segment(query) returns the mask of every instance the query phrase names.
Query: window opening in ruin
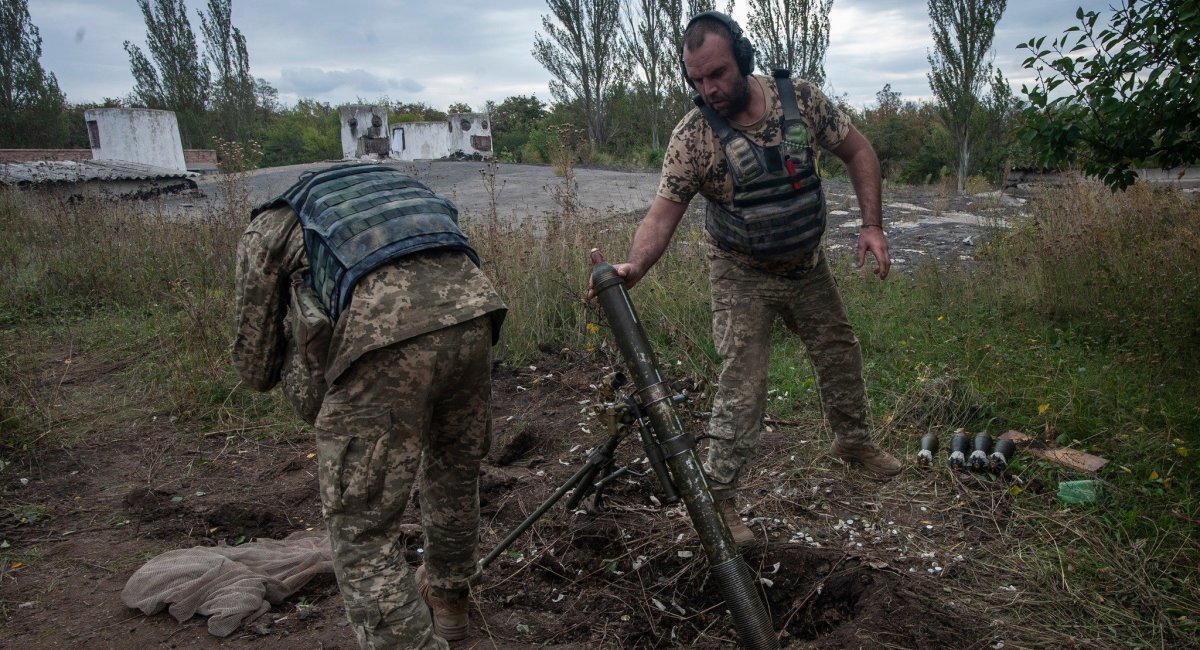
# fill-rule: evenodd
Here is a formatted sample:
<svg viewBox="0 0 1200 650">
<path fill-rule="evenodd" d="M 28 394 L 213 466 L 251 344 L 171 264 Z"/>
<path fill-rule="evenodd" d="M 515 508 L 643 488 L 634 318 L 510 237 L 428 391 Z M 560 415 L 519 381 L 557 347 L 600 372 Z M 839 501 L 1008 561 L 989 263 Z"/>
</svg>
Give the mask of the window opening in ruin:
<svg viewBox="0 0 1200 650">
<path fill-rule="evenodd" d="M 98 130 L 98 122 L 95 120 L 87 120 L 86 122 L 90 146 L 93 149 L 100 149 L 101 147 Z"/>
<path fill-rule="evenodd" d="M 462 119 L 460 122 L 460 128 L 465 132 L 471 130 L 471 125 L 470 121 L 466 119 Z"/>
</svg>

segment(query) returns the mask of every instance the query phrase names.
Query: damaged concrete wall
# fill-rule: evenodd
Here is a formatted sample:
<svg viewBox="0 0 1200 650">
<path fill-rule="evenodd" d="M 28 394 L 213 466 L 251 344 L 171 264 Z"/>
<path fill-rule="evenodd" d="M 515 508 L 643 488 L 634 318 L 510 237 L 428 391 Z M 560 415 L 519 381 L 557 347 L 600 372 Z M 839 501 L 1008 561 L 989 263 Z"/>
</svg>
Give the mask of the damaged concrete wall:
<svg viewBox="0 0 1200 650">
<path fill-rule="evenodd" d="M 137 108 L 99 108 L 86 110 L 84 116 L 88 131 L 93 160 L 105 160 L 137 163 L 172 170 L 183 171 L 187 169 L 176 117 L 172 111 Z"/>
<path fill-rule="evenodd" d="M 476 113 L 451 114 L 445 122 L 409 122 L 396 124 L 391 127 L 391 157 L 401 160 L 436 159 L 457 155 L 491 158 L 493 154 L 489 115 Z"/>
<path fill-rule="evenodd" d="M 92 160 L 92 154 L 90 149 L 0 149 L 0 163 L 15 162 L 82 160 Z"/>
<path fill-rule="evenodd" d="M 365 156 L 387 157 L 389 150 L 388 138 L 387 109 L 378 106 L 368 105 L 348 105 L 339 107 L 339 115 L 341 127 L 341 139 L 344 159 L 356 159 Z"/>
</svg>

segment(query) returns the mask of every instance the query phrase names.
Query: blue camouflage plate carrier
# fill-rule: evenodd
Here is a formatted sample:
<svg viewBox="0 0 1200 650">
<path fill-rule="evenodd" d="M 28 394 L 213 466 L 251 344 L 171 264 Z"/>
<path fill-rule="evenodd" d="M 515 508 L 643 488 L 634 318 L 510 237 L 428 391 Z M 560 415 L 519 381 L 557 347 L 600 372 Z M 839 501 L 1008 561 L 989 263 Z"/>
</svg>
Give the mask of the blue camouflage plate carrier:
<svg viewBox="0 0 1200 650">
<path fill-rule="evenodd" d="M 458 211 L 453 203 L 432 191 L 413 178 L 385 166 L 354 164 L 334 167 L 307 175 L 277 198 L 261 207 L 256 212 L 285 203 L 291 206 L 299 218 L 309 264 L 307 279 L 334 322 L 349 303 L 355 284 L 369 272 L 390 261 L 424 251 L 444 249 L 461 250 L 478 266 L 481 262 L 457 223 Z"/>
</svg>

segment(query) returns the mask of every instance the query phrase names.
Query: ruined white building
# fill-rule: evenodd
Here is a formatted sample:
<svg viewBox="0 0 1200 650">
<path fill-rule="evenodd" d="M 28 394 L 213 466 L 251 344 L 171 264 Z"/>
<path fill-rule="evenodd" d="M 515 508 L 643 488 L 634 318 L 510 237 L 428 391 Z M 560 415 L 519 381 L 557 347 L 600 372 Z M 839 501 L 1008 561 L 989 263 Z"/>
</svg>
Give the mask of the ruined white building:
<svg viewBox="0 0 1200 650">
<path fill-rule="evenodd" d="M 86 110 L 84 114 L 93 161 L 117 161 L 141 164 L 163 169 L 183 172 L 187 171 L 177 120 L 174 112 L 141 108 L 98 108 Z"/>
<path fill-rule="evenodd" d="M 405 122 L 391 126 L 391 139 L 390 156 L 396 159 L 408 161 L 459 156 L 491 158 L 493 154 L 489 117 L 485 114 L 473 113 L 451 113 L 446 121 L 430 122 Z"/>
<path fill-rule="evenodd" d="M 341 140 L 344 159 L 356 159 L 367 156 L 387 157 L 389 152 L 387 119 L 388 114 L 386 109 L 371 105 L 347 105 L 339 108 L 339 115 L 341 127 Z"/>
<path fill-rule="evenodd" d="M 197 190 L 196 173 L 188 170 L 188 162 L 203 167 L 210 165 L 215 168 L 215 153 L 210 150 L 189 150 L 190 157 L 183 150 L 176 117 L 173 112 L 140 108 L 99 108 L 86 110 L 84 116 L 91 149 L 47 150 L 0 150 L 0 185 L 40 191 L 67 200 L 88 198 L 144 199 L 164 194 Z"/>
<path fill-rule="evenodd" d="M 489 115 L 477 113 L 452 113 L 445 121 L 427 122 L 401 122 L 389 126 L 387 108 L 370 105 L 348 105 L 338 108 L 344 159 L 356 159 L 368 156 L 408 161 L 454 157 L 491 158 L 493 154 Z"/>
</svg>

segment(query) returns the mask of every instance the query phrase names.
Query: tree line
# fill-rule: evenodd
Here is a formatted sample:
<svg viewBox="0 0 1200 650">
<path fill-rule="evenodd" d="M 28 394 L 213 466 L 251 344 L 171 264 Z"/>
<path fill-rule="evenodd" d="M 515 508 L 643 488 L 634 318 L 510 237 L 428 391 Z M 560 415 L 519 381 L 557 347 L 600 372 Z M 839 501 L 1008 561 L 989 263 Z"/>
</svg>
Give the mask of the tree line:
<svg viewBox="0 0 1200 650">
<path fill-rule="evenodd" d="M 871 106 L 855 107 L 834 96 L 875 147 L 888 180 L 922 184 L 953 176 L 961 193 L 971 175 L 999 181 L 1006 166 L 1079 167 L 1119 188 L 1132 182 L 1132 168 L 1197 161 L 1197 112 L 1189 107 L 1198 90 L 1194 71 L 1200 10 L 1169 0 L 1122 0 L 1105 26 L 1097 12 L 1076 11 L 1077 25 L 1044 48 L 1045 37 L 1028 40 L 1025 66 L 1039 75 L 1020 100 L 991 61 L 994 31 L 1006 8 L 1006 0 L 926 0 L 933 46 L 927 54 L 933 101 L 909 101 L 885 84 Z M 175 111 L 185 148 L 209 148 L 221 143 L 258 142 L 264 166 L 341 157 L 337 107 L 307 98 L 283 107 L 272 84 L 251 75 L 248 44 L 232 20 L 232 0 L 205 0 L 195 31 L 183 0 L 136 0 L 146 24 L 146 45 L 125 42 L 134 86 L 127 96 L 84 105 L 67 102 L 53 74 L 41 69 L 41 38 L 29 17 L 27 0 L 6 0 L 0 11 L 0 147 L 88 147 L 82 111 L 99 106 L 134 106 Z M 520 94 L 479 108 L 491 114 L 494 149 L 502 161 L 549 162 L 564 151 L 585 163 L 656 166 L 674 123 L 693 105 L 679 57 L 686 20 L 699 12 L 717 9 L 732 14 L 733 0 L 718 8 L 713 0 L 548 0 L 530 55 L 550 73 L 550 101 Z M 748 0 L 745 34 L 755 46 L 755 68 L 761 74 L 779 68 L 823 85 L 832 0 Z M 445 112 L 420 102 L 398 102 L 385 97 L 372 102 L 387 107 L 391 122 L 446 119 L 448 113 L 472 111 L 466 104 L 453 104 Z"/>
</svg>

